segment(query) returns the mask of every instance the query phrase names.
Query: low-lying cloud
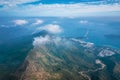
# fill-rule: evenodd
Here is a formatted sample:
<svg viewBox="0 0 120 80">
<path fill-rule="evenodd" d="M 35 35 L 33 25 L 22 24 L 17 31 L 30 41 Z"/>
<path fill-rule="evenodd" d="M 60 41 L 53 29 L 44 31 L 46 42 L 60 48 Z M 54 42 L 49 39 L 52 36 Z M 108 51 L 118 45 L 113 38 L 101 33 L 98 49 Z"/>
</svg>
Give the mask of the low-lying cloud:
<svg viewBox="0 0 120 80">
<path fill-rule="evenodd" d="M 42 44 L 44 44 L 50 41 L 50 36 L 46 35 L 45 37 L 41 36 L 39 37 L 35 37 L 33 42 L 33 46 L 37 46 L 38 44 L 38 46 Z"/>
<path fill-rule="evenodd" d="M 28 21 L 26 20 L 21 20 L 23 19 L 19 20 L 15 20 L 12 22 L 16 25 L 23 25 L 28 24 Z"/>
<path fill-rule="evenodd" d="M 40 19 L 36 19 L 36 21 L 32 24 L 34 25 L 38 25 L 43 23 L 44 21 Z"/>
<path fill-rule="evenodd" d="M 53 42 L 54 44 L 58 45 L 58 44 L 61 40 L 61 38 L 60 37 L 56 37 L 52 35 L 52 36 L 48 34 L 48 35 L 36 37 L 34 38 L 33 45 L 34 47 L 38 47 L 47 43 Z M 62 30 L 59 25 L 51 24 L 50 24 L 37 28 L 38 32 L 40 29 L 40 31 L 44 30 L 48 32 L 53 34 L 57 34 L 62 32 Z"/>
<path fill-rule="evenodd" d="M 48 35 L 44 36 L 42 36 L 36 37 L 34 38 L 33 45 L 34 47 L 38 47 L 45 44 L 50 43 L 54 43 L 55 45 L 59 45 L 59 44 L 62 40 L 62 38 Z"/>
<path fill-rule="evenodd" d="M 80 20 L 80 22 L 78 23 L 82 24 L 86 24 L 90 23 L 86 20 Z"/>
<path fill-rule="evenodd" d="M 37 28 L 37 30 L 44 30 L 50 33 L 54 34 L 61 33 L 63 31 L 59 25 L 53 24 L 50 24 L 46 25 L 42 27 Z"/>
</svg>

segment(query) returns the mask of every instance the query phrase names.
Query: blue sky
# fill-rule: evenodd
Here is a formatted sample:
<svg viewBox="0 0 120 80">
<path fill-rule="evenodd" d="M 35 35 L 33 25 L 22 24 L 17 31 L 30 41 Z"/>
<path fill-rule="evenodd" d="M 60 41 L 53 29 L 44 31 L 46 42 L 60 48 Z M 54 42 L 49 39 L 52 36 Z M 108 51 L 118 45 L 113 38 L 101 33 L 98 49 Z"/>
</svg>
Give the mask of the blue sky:
<svg viewBox="0 0 120 80">
<path fill-rule="evenodd" d="M 45 16 L 62 17 L 74 17 L 91 16 L 120 16 L 120 1 L 118 0 L 0 0 L 0 16 Z"/>
</svg>

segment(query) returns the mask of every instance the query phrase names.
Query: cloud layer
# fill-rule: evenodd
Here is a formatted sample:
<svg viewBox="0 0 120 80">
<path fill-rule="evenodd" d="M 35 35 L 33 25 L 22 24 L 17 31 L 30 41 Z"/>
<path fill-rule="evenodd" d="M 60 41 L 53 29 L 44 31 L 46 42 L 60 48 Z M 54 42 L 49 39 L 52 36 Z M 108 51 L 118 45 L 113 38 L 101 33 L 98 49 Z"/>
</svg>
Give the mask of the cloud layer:
<svg viewBox="0 0 120 80">
<path fill-rule="evenodd" d="M 8 15 L 8 12 L 11 17 L 11 15 L 14 16 L 53 16 L 57 17 L 55 16 L 60 17 L 73 17 L 88 16 L 120 16 L 120 5 L 119 3 L 111 4 L 102 4 L 104 3 L 99 4 L 95 4 L 91 3 L 87 4 L 81 3 L 76 3 L 72 4 L 45 4 L 33 5 L 21 6 L 17 6 L 5 7 L 1 9 L 0 10 L 1 13 L 1 11 L 5 13 L 4 14 L 0 13 L 1 15 Z"/>
</svg>

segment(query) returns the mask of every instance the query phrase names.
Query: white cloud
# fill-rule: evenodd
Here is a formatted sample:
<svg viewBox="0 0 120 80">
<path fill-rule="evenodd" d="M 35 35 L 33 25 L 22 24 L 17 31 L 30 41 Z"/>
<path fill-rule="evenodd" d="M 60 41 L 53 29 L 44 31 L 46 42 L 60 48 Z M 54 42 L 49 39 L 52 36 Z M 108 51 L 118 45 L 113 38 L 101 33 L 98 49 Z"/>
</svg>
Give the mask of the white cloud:
<svg viewBox="0 0 120 80">
<path fill-rule="evenodd" d="M 82 24 L 86 24 L 90 23 L 86 20 L 80 20 L 80 22 L 78 23 Z"/>
<path fill-rule="evenodd" d="M 59 25 L 51 24 L 47 24 L 49 25 L 46 25 L 42 27 L 37 28 L 37 30 L 44 30 L 54 34 L 59 33 L 63 32 L 62 31 L 62 30 Z"/>
<path fill-rule="evenodd" d="M 28 21 L 24 20 L 15 20 L 12 22 L 16 25 L 24 25 L 28 23 Z"/>
<path fill-rule="evenodd" d="M 34 25 L 38 25 L 43 23 L 45 21 L 38 19 L 37 19 L 35 23 L 32 24 Z"/>
<path fill-rule="evenodd" d="M 47 36 L 43 37 L 42 36 L 34 38 L 33 44 L 34 46 L 38 46 L 42 44 L 44 44 L 50 41 L 50 36 L 46 35 Z"/>
</svg>

